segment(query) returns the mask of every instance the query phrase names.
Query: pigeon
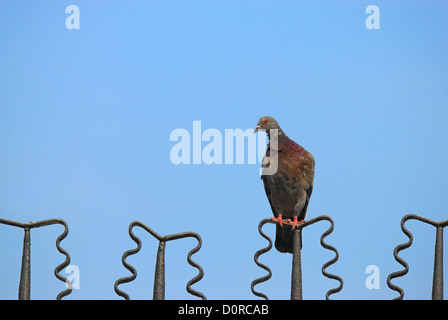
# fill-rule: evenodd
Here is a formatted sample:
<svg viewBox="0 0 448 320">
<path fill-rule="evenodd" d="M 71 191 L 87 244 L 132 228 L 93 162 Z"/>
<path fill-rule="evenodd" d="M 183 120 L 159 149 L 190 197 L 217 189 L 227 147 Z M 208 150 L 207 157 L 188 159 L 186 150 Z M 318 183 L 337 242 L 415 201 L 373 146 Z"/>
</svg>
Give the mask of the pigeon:
<svg viewBox="0 0 448 320">
<path fill-rule="evenodd" d="M 264 184 L 264 188 L 274 217 L 270 218 L 277 221 L 276 232 L 275 246 L 278 251 L 284 253 L 293 253 L 293 234 L 292 230 L 298 225 L 303 224 L 313 187 L 315 162 L 312 154 L 292 140 L 286 135 L 274 118 L 268 116 L 260 117 L 254 132 L 265 131 L 268 136 L 269 140 L 266 153 L 262 161 L 262 171 L 261 178 Z M 284 228 L 284 223 L 288 224 L 291 228 Z"/>
</svg>

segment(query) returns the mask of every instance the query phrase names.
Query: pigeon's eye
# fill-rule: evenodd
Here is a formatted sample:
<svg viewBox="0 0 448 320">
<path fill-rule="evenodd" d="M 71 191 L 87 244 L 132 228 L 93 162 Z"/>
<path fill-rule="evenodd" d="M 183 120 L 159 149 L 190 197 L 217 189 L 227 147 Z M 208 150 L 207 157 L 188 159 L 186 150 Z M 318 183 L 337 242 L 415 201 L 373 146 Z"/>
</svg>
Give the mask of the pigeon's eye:
<svg viewBox="0 0 448 320">
<path fill-rule="evenodd" d="M 269 122 L 266 118 L 264 121 L 265 125 L 266 124 Z"/>
</svg>

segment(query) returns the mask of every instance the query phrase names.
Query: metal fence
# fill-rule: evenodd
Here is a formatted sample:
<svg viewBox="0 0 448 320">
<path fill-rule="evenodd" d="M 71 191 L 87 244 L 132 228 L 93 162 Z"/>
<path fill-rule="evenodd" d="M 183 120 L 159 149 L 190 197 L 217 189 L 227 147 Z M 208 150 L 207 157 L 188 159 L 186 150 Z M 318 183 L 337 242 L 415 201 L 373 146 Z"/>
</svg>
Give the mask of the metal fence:
<svg viewBox="0 0 448 320">
<path fill-rule="evenodd" d="M 195 238 L 198 242 L 196 246 L 190 250 L 187 256 L 187 261 L 190 265 L 198 270 L 198 274 L 186 284 L 186 291 L 193 296 L 206 300 L 206 295 L 190 287 L 203 278 L 204 272 L 201 266 L 190 257 L 201 249 L 202 241 L 200 235 L 194 232 L 186 232 L 162 236 L 140 221 L 132 221 L 129 226 L 129 236 L 137 244 L 136 248 L 126 251 L 122 257 L 122 265 L 133 274 L 132 275 L 120 278 L 115 282 L 114 287 L 116 294 L 126 299 L 130 299 L 129 295 L 117 287 L 136 279 L 137 270 L 126 261 L 127 257 L 138 253 L 142 246 L 141 241 L 133 232 L 133 227 L 139 227 L 146 231 L 159 241 L 157 253 L 154 279 L 153 300 L 165 300 L 165 250 L 168 242 L 190 237 Z M 64 231 L 56 238 L 56 249 L 66 257 L 65 261 L 56 267 L 54 271 L 55 277 L 66 284 L 66 290 L 61 291 L 55 298 L 59 300 L 71 293 L 73 287 L 71 281 L 61 275 L 60 272 L 70 264 L 70 256 L 59 244 L 67 236 L 69 231 L 67 223 L 61 219 L 52 219 L 35 222 L 23 223 L 0 218 L 0 223 L 24 229 L 24 237 L 21 270 L 18 296 L 18 300 L 30 300 L 31 264 L 30 247 L 31 229 L 57 224 L 64 225 Z M 419 216 L 410 214 L 403 217 L 401 221 L 401 229 L 409 239 L 408 242 L 398 245 L 393 252 L 394 257 L 405 269 L 390 274 L 387 279 L 388 287 L 400 294 L 395 299 L 403 299 L 404 293 L 402 288 L 391 283 L 392 279 L 406 275 L 409 269 L 408 264 L 397 254 L 401 251 L 410 247 L 413 241 L 413 235 L 405 226 L 405 222 L 412 219 L 432 225 L 436 228 L 436 233 L 432 295 L 432 300 L 443 300 L 443 230 L 448 224 L 448 220 L 438 222 Z M 304 228 L 321 221 L 330 221 L 330 227 L 321 235 L 320 243 L 323 248 L 334 252 L 334 257 L 323 265 L 321 271 L 324 276 L 339 282 L 338 286 L 327 291 L 326 296 L 327 301 L 331 295 L 340 292 L 343 287 L 343 280 L 339 276 L 329 273 L 326 269 L 338 261 L 339 257 L 337 249 L 323 240 L 334 231 L 334 221 L 328 216 L 323 215 L 309 220 L 289 232 L 293 232 L 293 246 L 291 280 L 291 300 L 302 300 L 301 241 L 301 233 Z M 264 219 L 259 223 L 258 228 L 259 234 L 269 242 L 268 246 L 257 251 L 254 256 L 255 264 L 269 273 L 254 280 L 251 284 L 252 293 L 258 297 L 268 299 L 267 295 L 255 290 L 255 286 L 269 280 L 272 275 L 271 269 L 259 261 L 259 257 L 272 249 L 272 239 L 264 233 L 262 229 L 265 224 L 277 224 L 278 222 L 268 219 Z M 290 225 L 285 224 L 284 228 L 292 229 Z"/>
<path fill-rule="evenodd" d="M 408 273 L 409 269 L 408 263 L 398 256 L 399 252 L 410 247 L 413 242 L 413 236 L 411 232 L 405 228 L 405 222 L 412 219 L 426 223 L 436 227 L 436 235 L 435 246 L 434 263 L 432 297 L 433 300 L 443 300 L 443 228 L 448 225 L 448 220 L 438 222 L 413 214 L 408 214 L 401 219 L 401 229 L 409 239 L 409 241 L 399 245 L 395 248 L 393 253 L 396 261 L 400 263 L 405 269 L 393 273 L 388 276 L 387 281 L 388 286 L 393 290 L 399 292 L 399 296 L 394 299 L 401 300 L 404 296 L 404 292 L 402 288 L 391 283 L 392 278 L 401 277 Z"/>
<path fill-rule="evenodd" d="M 328 300 L 330 295 L 341 291 L 343 286 L 343 280 L 338 276 L 332 274 L 326 271 L 326 268 L 335 263 L 339 257 L 338 251 L 333 247 L 324 242 L 324 239 L 334 230 L 334 222 L 329 216 L 320 216 L 315 218 L 311 219 L 291 230 L 291 226 L 286 224 L 282 227 L 290 229 L 285 232 L 293 232 L 293 247 L 291 279 L 291 300 L 302 300 L 302 283 L 301 260 L 301 250 L 302 246 L 300 234 L 304 228 L 320 221 L 326 220 L 330 222 L 331 224 L 330 228 L 322 234 L 320 242 L 323 247 L 334 252 L 336 256 L 322 266 L 322 274 L 326 277 L 339 281 L 339 286 L 328 291 L 325 298 Z M 264 219 L 259 224 L 258 229 L 261 236 L 267 240 L 268 240 L 269 244 L 266 248 L 261 249 L 255 253 L 254 260 L 257 265 L 267 271 L 268 271 L 268 275 L 262 277 L 254 280 L 251 285 L 251 289 L 254 295 L 261 297 L 267 300 L 269 298 L 264 294 L 259 292 L 254 289 L 255 285 L 269 280 L 272 275 L 271 269 L 265 265 L 259 262 L 258 258 L 263 254 L 264 254 L 271 250 L 272 246 L 272 241 L 262 230 L 263 226 L 268 223 L 277 224 L 278 222 L 268 219 Z"/>
<path fill-rule="evenodd" d="M 58 251 L 66 257 L 65 261 L 56 267 L 54 271 L 55 276 L 61 281 L 67 284 L 67 289 L 59 293 L 55 299 L 59 300 L 68 295 L 72 292 L 72 283 L 59 273 L 70 264 L 70 257 L 67 251 L 60 246 L 60 242 L 67 236 L 69 231 L 67 223 L 61 219 L 52 219 L 35 222 L 22 223 L 0 218 L 0 223 L 24 229 L 24 235 L 22 259 L 19 288 L 18 299 L 21 300 L 30 300 L 31 284 L 31 240 L 30 229 L 37 228 L 56 224 L 60 224 L 64 226 L 64 230 L 62 234 L 60 234 L 56 240 L 56 247 Z"/>
<path fill-rule="evenodd" d="M 131 276 L 121 278 L 116 281 L 114 287 L 115 292 L 127 300 L 131 299 L 128 294 L 118 288 L 119 285 L 125 283 L 133 281 L 137 275 L 137 271 L 125 260 L 128 256 L 133 255 L 139 252 L 141 248 L 141 240 L 133 233 L 132 229 L 136 226 L 140 227 L 149 233 L 159 241 L 157 253 L 154 280 L 153 300 L 165 300 L 165 251 L 166 243 L 170 241 L 191 237 L 195 238 L 198 242 L 197 246 L 188 253 L 187 260 L 190 265 L 198 269 L 199 273 L 187 283 L 186 288 L 187 292 L 204 300 L 207 300 L 204 294 L 191 288 L 191 286 L 202 279 L 204 274 L 202 267 L 191 259 L 191 256 L 195 253 L 199 251 L 202 245 L 202 240 L 198 233 L 190 232 L 186 232 L 168 235 L 166 236 L 161 236 L 144 224 L 138 221 L 133 221 L 129 227 L 129 234 L 132 239 L 137 245 L 136 249 L 132 249 L 125 252 L 122 257 L 122 262 L 125 268 L 129 270 L 132 274 Z"/>
</svg>

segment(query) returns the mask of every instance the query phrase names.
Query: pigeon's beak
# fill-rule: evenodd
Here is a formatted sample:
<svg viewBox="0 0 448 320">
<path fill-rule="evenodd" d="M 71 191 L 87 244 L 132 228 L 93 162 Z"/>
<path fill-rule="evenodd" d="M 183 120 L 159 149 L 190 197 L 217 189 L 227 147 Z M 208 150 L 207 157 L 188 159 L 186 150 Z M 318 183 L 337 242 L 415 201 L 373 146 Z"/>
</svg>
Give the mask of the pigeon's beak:
<svg viewBox="0 0 448 320">
<path fill-rule="evenodd" d="M 254 133 L 255 133 L 260 129 L 260 125 L 257 125 L 253 132 Z"/>
</svg>

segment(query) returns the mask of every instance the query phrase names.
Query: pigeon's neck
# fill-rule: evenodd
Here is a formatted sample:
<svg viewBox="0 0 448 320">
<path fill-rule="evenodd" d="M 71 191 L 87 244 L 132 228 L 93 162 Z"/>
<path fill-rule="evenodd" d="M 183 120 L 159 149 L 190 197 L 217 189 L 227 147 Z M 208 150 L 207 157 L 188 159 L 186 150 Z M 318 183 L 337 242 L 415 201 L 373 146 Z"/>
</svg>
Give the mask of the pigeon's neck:
<svg viewBox="0 0 448 320">
<path fill-rule="evenodd" d="M 269 141 L 268 148 L 272 147 L 271 146 L 271 143 L 274 143 L 274 149 L 280 150 L 280 149 L 284 150 L 284 148 L 285 148 L 294 155 L 301 156 L 305 155 L 307 152 L 304 148 L 292 140 L 282 131 L 278 131 L 278 132 L 275 137 L 275 135 L 269 136 Z M 273 140 L 274 138 L 274 142 L 272 142 Z"/>
<path fill-rule="evenodd" d="M 278 138 L 282 137 L 286 137 L 286 136 L 282 130 L 281 128 L 277 128 L 279 129 L 267 130 L 266 132 L 269 139 L 277 137 Z M 272 138 L 271 136 L 272 134 Z"/>
</svg>

